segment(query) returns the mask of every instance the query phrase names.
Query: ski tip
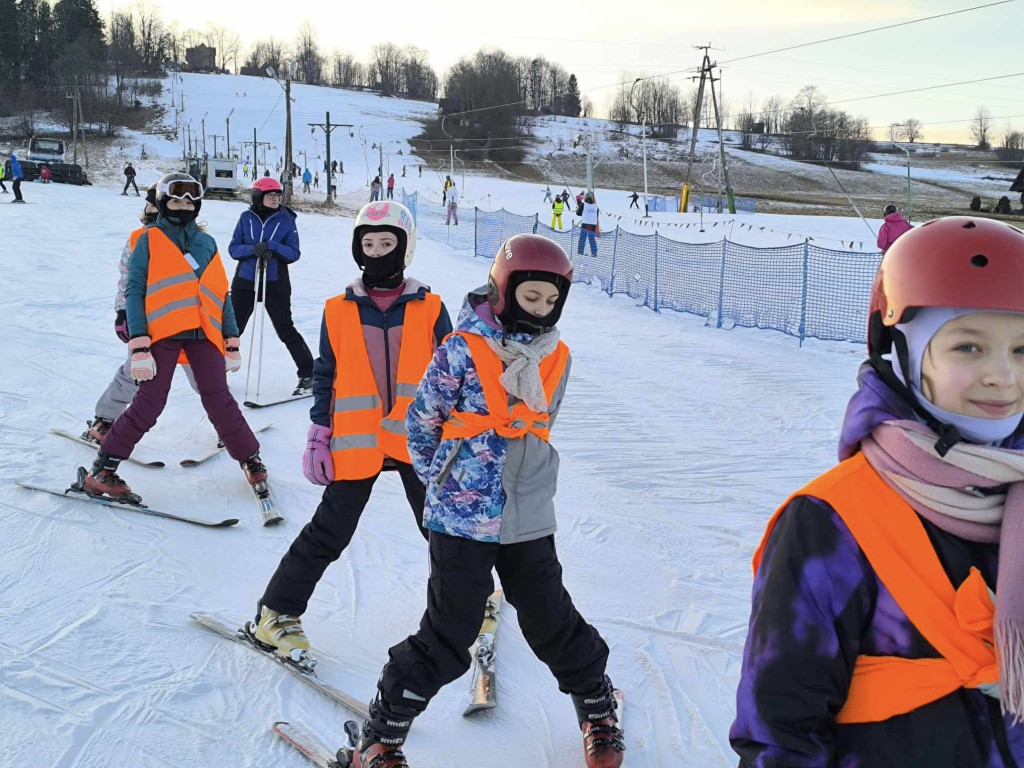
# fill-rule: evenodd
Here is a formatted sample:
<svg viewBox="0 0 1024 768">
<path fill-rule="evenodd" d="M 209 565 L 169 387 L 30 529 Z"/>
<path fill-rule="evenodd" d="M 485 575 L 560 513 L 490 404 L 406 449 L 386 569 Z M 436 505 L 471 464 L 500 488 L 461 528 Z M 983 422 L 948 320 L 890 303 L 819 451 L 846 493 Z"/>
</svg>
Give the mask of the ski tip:
<svg viewBox="0 0 1024 768">
<path fill-rule="evenodd" d="M 496 707 L 496 703 L 492 704 L 472 704 L 466 707 L 463 713 L 463 717 L 469 717 L 482 711 L 487 711 Z"/>
<path fill-rule="evenodd" d="M 228 527 L 233 526 L 239 523 L 239 519 L 231 518 L 219 522 L 215 527 Z"/>
<path fill-rule="evenodd" d="M 162 468 L 166 467 L 165 462 L 161 461 L 140 461 L 139 463 L 143 466 L 151 468 Z"/>
<path fill-rule="evenodd" d="M 276 517 L 269 518 L 263 522 L 264 527 L 271 527 L 275 526 L 284 521 L 284 516 L 278 516 Z"/>
<path fill-rule="evenodd" d="M 184 459 L 179 462 L 179 465 L 182 467 L 189 468 L 199 466 L 199 461 L 192 459 Z"/>
<path fill-rule="evenodd" d="M 250 401 L 247 400 L 242 402 L 244 407 L 253 408 L 257 408 L 261 407 L 260 404 Z"/>
</svg>

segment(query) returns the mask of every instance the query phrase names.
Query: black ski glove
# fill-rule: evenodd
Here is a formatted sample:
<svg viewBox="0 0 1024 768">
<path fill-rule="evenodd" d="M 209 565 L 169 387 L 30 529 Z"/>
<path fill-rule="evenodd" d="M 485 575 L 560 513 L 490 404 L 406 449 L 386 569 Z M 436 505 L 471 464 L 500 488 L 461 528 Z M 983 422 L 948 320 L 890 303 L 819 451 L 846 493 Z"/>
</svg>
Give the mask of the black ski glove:
<svg viewBox="0 0 1024 768">
<path fill-rule="evenodd" d="M 261 260 L 265 263 L 269 262 L 271 256 L 268 243 L 264 242 L 259 242 L 254 247 L 254 253 L 255 257 Z"/>
<path fill-rule="evenodd" d="M 127 343 L 129 340 L 128 326 L 126 316 L 126 311 L 122 309 L 123 310 L 117 310 L 115 321 L 115 332 L 117 336 L 122 342 Z"/>
</svg>

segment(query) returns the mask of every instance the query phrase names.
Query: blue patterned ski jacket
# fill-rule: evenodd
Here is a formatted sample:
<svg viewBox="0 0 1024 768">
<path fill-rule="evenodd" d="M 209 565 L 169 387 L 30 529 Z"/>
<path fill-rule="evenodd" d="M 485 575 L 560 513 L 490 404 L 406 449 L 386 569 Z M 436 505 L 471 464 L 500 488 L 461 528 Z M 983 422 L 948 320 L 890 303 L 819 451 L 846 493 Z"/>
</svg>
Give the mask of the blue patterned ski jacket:
<svg viewBox="0 0 1024 768">
<path fill-rule="evenodd" d="M 554 506 L 559 460 L 557 451 L 546 441 L 532 434 L 507 440 L 490 430 L 470 439 L 441 439 L 444 423 L 452 411 L 489 414 L 477 370 L 464 339 L 453 334 L 436 351 L 407 414 L 408 445 L 413 467 L 426 486 L 425 527 L 445 534 L 485 542 L 508 544 L 542 538 L 556 530 Z M 457 329 L 496 339 L 502 338 L 504 332 L 483 319 L 492 317 L 483 287 L 468 294 L 457 323 Z M 548 407 L 552 426 L 560 408 L 571 365 L 570 361 Z M 517 333 L 508 338 L 528 343 L 532 336 Z"/>
</svg>

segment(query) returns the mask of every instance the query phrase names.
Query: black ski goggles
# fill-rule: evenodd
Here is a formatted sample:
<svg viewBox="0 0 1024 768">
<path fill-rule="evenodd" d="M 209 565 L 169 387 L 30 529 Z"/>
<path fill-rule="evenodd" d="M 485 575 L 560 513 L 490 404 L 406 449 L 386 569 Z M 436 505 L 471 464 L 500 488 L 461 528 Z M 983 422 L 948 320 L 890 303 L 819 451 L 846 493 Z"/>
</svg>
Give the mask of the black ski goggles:
<svg viewBox="0 0 1024 768">
<path fill-rule="evenodd" d="M 162 183 L 158 185 L 158 191 L 165 196 L 175 199 L 189 199 L 193 201 L 197 201 L 203 199 L 203 190 L 201 185 L 195 180 L 190 179 L 188 180 L 176 180 L 166 183 Z"/>
</svg>

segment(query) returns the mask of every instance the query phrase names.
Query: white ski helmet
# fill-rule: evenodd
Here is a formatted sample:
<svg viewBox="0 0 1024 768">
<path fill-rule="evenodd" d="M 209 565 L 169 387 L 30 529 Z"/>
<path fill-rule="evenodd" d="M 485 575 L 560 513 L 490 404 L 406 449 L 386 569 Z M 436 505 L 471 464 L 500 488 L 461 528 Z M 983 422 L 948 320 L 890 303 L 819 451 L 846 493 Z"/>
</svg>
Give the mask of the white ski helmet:
<svg viewBox="0 0 1024 768">
<path fill-rule="evenodd" d="M 402 204 L 390 200 L 369 203 L 362 208 L 357 215 L 353 226 L 352 254 L 357 264 L 362 268 L 364 256 L 361 243 L 363 227 L 389 227 L 399 238 L 398 248 L 404 248 L 404 265 L 406 269 L 413 263 L 416 243 L 416 228 L 411 212 Z"/>
</svg>

